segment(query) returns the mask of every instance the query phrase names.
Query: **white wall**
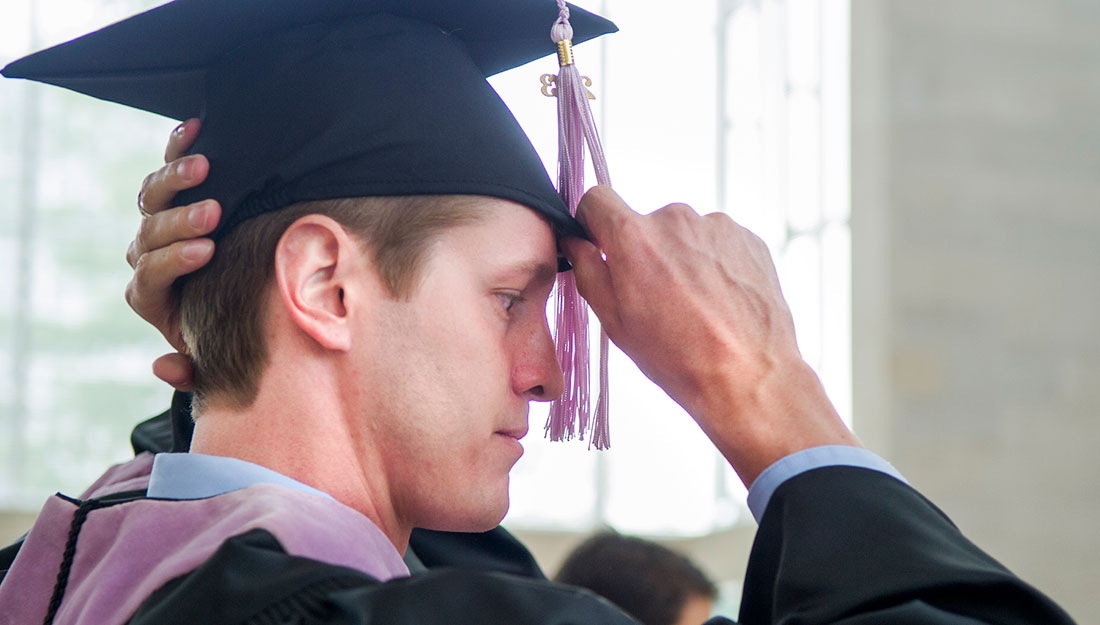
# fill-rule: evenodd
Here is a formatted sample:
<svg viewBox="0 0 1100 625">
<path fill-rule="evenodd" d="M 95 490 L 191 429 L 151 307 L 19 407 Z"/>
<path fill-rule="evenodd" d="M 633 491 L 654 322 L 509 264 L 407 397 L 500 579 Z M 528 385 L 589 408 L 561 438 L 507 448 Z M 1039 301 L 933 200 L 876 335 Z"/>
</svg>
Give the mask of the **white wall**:
<svg viewBox="0 0 1100 625">
<path fill-rule="evenodd" d="M 884 452 L 978 544 L 1064 605 L 1082 623 L 1100 623 L 1100 531 L 1096 530 L 1100 506 L 1100 252 L 1100 3 L 1088 1 L 1012 0 L 853 1 L 853 177 L 855 425 L 870 445 Z"/>
</svg>

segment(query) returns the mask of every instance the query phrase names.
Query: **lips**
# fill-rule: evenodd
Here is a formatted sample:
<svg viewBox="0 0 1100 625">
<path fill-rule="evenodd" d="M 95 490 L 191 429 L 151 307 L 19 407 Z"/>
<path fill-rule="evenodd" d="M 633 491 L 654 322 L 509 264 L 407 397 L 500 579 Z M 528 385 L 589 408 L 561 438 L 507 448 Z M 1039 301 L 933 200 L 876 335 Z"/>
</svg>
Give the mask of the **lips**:
<svg viewBox="0 0 1100 625">
<path fill-rule="evenodd" d="M 497 434 L 509 437 L 518 440 L 522 439 L 527 434 L 529 429 L 527 424 L 523 424 L 523 425 L 508 429 L 499 430 L 494 433 Z"/>
<path fill-rule="evenodd" d="M 523 446 L 519 439 L 526 435 L 528 428 L 526 426 L 502 430 L 495 432 L 493 436 L 495 440 L 497 436 L 505 448 L 509 449 L 512 456 L 511 461 L 508 465 L 510 467 L 521 458 L 525 451 Z"/>
</svg>

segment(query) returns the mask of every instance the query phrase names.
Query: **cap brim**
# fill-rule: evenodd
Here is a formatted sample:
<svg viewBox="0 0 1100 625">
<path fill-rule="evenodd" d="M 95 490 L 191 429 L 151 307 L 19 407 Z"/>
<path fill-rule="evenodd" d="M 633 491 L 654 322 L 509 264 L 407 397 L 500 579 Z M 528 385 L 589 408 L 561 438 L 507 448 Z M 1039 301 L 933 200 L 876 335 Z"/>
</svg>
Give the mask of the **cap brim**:
<svg viewBox="0 0 1100 625">
<path fill-rule="evenodd" d="M 5 77 L 31 79 L 180 120 L 201 115 L 204 77 L 209 64 L 246 40 L 300 24 L 382 13 L 430 22 L 464 41 L 474 62 L 489 76 L 553 53 L 548 31 L 557 14 L 557 6 L 548 0 L 474 0 L 419 3 L 396 0 L 178 0 L 137 15 L 84 36 L 13 62 L 0 71 Z M 570 4 L 574 44 L 618 30 L 612 22 Z"/>
</svg>

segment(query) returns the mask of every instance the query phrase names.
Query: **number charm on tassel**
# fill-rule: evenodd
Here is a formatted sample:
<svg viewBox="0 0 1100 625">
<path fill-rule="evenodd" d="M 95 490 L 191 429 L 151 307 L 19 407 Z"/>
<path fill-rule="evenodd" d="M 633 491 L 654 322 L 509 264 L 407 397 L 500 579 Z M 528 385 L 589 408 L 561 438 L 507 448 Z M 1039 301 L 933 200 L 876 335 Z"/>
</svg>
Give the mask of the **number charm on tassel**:
<svg viewBox="0 0 1100 625">
<path fill-rule="evenodd" d="M 551 97 L 557 97 L 557 75 L 548 73 L 540 75 L 540 81 L 542 85 L 541 92 L 544 96 Z M 592 86 L 592 80 L 587 76 L 581 76 L 587 98 L 594 101 L 596 97 L 590 89 Z"/>
</svg>

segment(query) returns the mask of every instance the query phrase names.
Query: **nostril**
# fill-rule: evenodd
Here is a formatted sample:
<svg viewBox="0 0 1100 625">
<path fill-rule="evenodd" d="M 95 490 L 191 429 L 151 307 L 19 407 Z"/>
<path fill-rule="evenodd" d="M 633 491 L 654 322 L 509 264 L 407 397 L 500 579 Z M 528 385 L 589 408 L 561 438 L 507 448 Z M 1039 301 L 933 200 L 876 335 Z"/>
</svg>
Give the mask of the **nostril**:
<svg viewBox="0 0 1100 625">
<path fill-rule="evenodd" d="M 529 391 L 534 397 L 541 398 L 545 396 L 545 390 L 542 384 L 534 387 Z"/>
</svg>

